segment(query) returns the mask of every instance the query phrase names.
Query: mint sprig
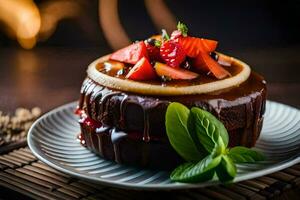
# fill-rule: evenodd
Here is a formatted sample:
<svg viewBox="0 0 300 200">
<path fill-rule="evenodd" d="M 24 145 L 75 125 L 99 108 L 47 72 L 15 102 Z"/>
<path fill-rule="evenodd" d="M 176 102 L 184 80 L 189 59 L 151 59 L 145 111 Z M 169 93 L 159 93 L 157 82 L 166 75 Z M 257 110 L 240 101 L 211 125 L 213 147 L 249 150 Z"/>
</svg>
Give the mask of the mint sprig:
<svg viewBox="0 0 300 200">
<path fill-rule="evenodd" d="M 258 152 L 245 147 L 238 146 L 230 149 L 228 146 L 229 139 L 227 131 L 223 124 L 215 117 L 210 113 L 204 110 L 195 107 L 190 110 L 182 104 L 173 102 L 168 106 L 166 114 L 166 129 L 169 140 L 172 146 L 182 158 L 184 158 L 187 162 L 177 167 L 170 175 L 171 180 L 181 182 L 200 182 L 209 180 L 213 178 L 215 173 L 221 182 L 227 182 L 233 180 L 237 172 L 236 163 L 252 163 L 264 160 L 264 156 Z"/>
</svg>

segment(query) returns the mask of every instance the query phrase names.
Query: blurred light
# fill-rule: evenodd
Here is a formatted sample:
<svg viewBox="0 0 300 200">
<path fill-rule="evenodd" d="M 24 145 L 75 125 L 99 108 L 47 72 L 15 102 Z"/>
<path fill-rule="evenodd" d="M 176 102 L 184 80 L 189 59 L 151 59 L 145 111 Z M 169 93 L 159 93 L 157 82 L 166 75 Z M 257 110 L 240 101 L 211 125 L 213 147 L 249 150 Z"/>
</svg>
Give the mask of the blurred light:
<svg viewBox="0 0 300 200">
<path fill-rule="evenodd" d="M 80 14 L 82 9 L 81 7 L 84 1 L 80 0 L 53 0 L 45 1 L 40 4 L 40 10 L 32 0 L 0 0 L 0 21 L 3 21 L 5 26 L 4 29 L 10 37 L 15 38 L 22 47 L 26 49 L 30 49 L 34 47 L 39 40 L 45 40 L 49 38 L 54 32 L 59 22 L 64 19 L 77 17 L 81 15 Z"/>
<path fill-rule="evenodd" d="M 41 19 L 39 11 L 37 7 L 32 0 L 0 0 L 0 20 L 3 21 L 6 26 L 6 30 L 11 37 L 15 37 L 23 48 L 30 49 L 35 45 L 36 41 L 36 37 L 40 29 L 41 23 Z"/>
<path fill-rule="evenodd" d="M 39 34 L 39 40 L 45 40 L 49 38 L 54 32 L 58 24 L 62 19 L 73 18 L 79 16 L 80 16 L 81 9 L 80 5 L 80 1 L 68 0 L 50 0 L 52 1 L 43 2 L 40 6 L 40 10 L 42 21 L 41 28 Z"/>
</svg>

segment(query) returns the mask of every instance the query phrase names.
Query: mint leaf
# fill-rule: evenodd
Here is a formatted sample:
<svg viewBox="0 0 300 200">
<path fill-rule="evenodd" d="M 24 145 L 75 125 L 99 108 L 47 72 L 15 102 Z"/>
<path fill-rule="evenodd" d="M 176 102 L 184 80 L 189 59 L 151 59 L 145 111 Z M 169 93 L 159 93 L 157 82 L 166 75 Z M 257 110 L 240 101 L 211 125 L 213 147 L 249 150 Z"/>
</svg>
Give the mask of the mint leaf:
<svg viewBox="0 0 300 200">
<path fill-rule="evenodd" d="M 182 23 L 179 21 L 177 25 L 177 28 L 181 33 L 185 38 L 187 36 L 188 30 L 187 26 L 183 23 Z"/>
<path fill-rule="evenodd" d="M 204 110 L 195 107 L 190 110 L 180 103 L 172 103 L 167 107 L 166 118 L 166 129 L 169 140 L 173 147 L 181 157 L 188 161 L 175 169 L 170 176 L 171 180 L 181 182 L 197 182 L 206 181 L 212 179 L 215 173 L 221 182 L 227 182 L 233 180 L 237 173 L 237 169 L 235 163 L 252 163 L 252 162 L 264 160 L 264 156 L 260 153 L 245 147 L 238 146 L 231 149 L 227 148 L 229 139 L 227 131 L 223 124 L 215 117 L 210 113 Z"/>
<path fill-rule="evenodd" d="M 215 173 L 215 167 L 216 167 L 220 164 L 221 160 L 221 156 L 214 157 L 211 155 L 207 155 L 206 157 L 199 162 L 194 164 L 195 163 L 187 163 L 183 164 L 178 167 L 172 172 L 170 176 L 171 180 L 181 182 L 201 182 L 206 181 L 212 179 Z"/>
<path fill-rule="evenodd" d="M 257 161 L 262 161 L 265 159 L 263 155 L 261 153 L 251 149 L 244 147 L 240 146 L 236 146 L 229 150 L 229 154 L 228 154 L 232 160 L 236 163 L 253 163 Z"/>
<path fill-rule="evenodd" d="M 195 145 L 189 133 L 189 131 L 187 125 L 188 117 L 190 113 L 189 109 L 183 105 L 179 103 L 171 103 L 168 107 L 166 112 L 165 121 L 166 130 L 168 137 L 169 141 L 178 154 L 187 161 L 198 161 L 204 157 L 206 155 L 205 152 L 200 152 Z"/>
<path fill-rule="evenodd" d="M 233 161 L 230 157 L 226 155 L 222 155 L 221 157 L 222 157 L 220 164 L 216 167 L 216 172 L 218 177 L 221 182 L 227 182 L 233 180 L 236 175 L 237 171 L 236 167 Z"/>
<path fill-rule="evenodd" d="M 226 129 L 222 123 L 216 118 L 213 115 L 206 111 L 195 107 L 191 109 L 191 110 L 188 122 L 188 127 L 192 138 L 196 144 L 197 146 L 198 141 L 200 142 L 209 153 L 211 153 L 216 146 L 222 147 L 221 148 L 224 152 L 228 144 L 228 134 Z"/>
</svg>

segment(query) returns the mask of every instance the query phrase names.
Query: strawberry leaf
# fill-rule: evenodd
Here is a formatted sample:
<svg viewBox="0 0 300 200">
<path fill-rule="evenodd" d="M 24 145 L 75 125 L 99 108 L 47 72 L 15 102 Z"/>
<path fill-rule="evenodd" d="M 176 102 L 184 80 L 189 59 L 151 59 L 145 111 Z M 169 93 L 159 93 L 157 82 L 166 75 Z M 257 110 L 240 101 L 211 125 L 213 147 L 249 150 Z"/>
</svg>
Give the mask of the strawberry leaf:
<svg viewBox="0 0 300 200">
<path fill-rule="evenodd" d="M 187 26 L 183 23 L 182 23 L 179 21 L 177 25 L 177 29 L 181 32 L 182 36 L 186 37 L 188 32 L 188 30 Z"/>
</svg>

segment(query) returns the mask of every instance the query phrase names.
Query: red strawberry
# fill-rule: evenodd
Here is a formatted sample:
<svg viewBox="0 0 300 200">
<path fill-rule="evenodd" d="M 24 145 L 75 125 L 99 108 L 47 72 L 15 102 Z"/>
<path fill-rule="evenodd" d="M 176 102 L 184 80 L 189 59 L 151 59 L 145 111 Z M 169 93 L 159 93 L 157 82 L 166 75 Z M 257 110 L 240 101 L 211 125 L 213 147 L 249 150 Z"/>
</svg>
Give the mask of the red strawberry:
<svg viewBox="0 0 300 200">
<path fill-rule="evenodd" d="M 156 78 L 157 77 L 155 72 L 152 66 L 147 59 L 147 58 L 144 57 L 140 59 L 128 73 L 126 76 L 126 78 L 134 80 L 151 80 Z"/>
<path fill-rule="evenodd" d="M 171 36 L 171 40 L 174 40 L 180 37 L 182 37 L 182 35 L 181 31 L 177 30 L 176 30 L 172 32 Z"/>
<path fill-rule="evenodd" d="M 153 38 L 150 38 L 146 40 L 145 43 L 147 50 L 147 52 L 151 61 L 153 60 L 155 61 L 159 61 L 161 60 L 160 53 L 160 49 L 156 44 L 156 42 L 160 42 L 159 43 L 161 42 Z"/>
<path fill-rule="evenodd" d="M 196 73 L 192 72 L 188 70 L 174 68 L 162 63 L 156 62 L 154 67 L 157 74 L 158 75 L 162 77 L 164 77 L 162 76 L 168 77 L 172 79 L 182 79 L 187 80 L 197 78 L 199 75 Z"/>
<path fill-rule="evenodd" d="M 178 22 L 177 26 L 177 30 L 173 31 L 171 35 L 171 39 L 174 40 L 181 37 L 186 37 L 188 32 L 188 27 L 184 24 L 180 22 Z"/>
<path fill-rule="evenodd" d="M 192 37 L 179 37 L 178 40 L 179 44 L 183 47 L 188 57 L 196 57 L 200 52 L 204 52 L 208 53 L 214 51 L 216 48 L 218 43 L 217 41 L 200 38 Z"/>
<path fill-rule="evenodd" d="M 231 74 L 220 65 L 212 58 L 206 53 L 202 53 L 202 52 L 194 59 L 193 66 L 197 69 L 207 72 L 209 71 L 218 79 L 222 79 L 228 76 L 231 76 Z"/>
<path fill-rule="evenodd" d="M 142 41 L 130 45 L 115 52 L 110 56 L 110 59 L 131 64 L 135 64 L 143 57 L 148 57 L 146 47 L 143 41 Z"/>
<path fill-rule="evenodd" d="M 181 45 L 177 42 L 170 40 L 168 41 L 163 43 L 160 49 L 160 54 L 161 58 L 165 61 L 166 64 L 172 67 L 179 67 L 181 63 L 185 60 L 186 56 L 186 54 L 184 50 Z"/>
</svg>

